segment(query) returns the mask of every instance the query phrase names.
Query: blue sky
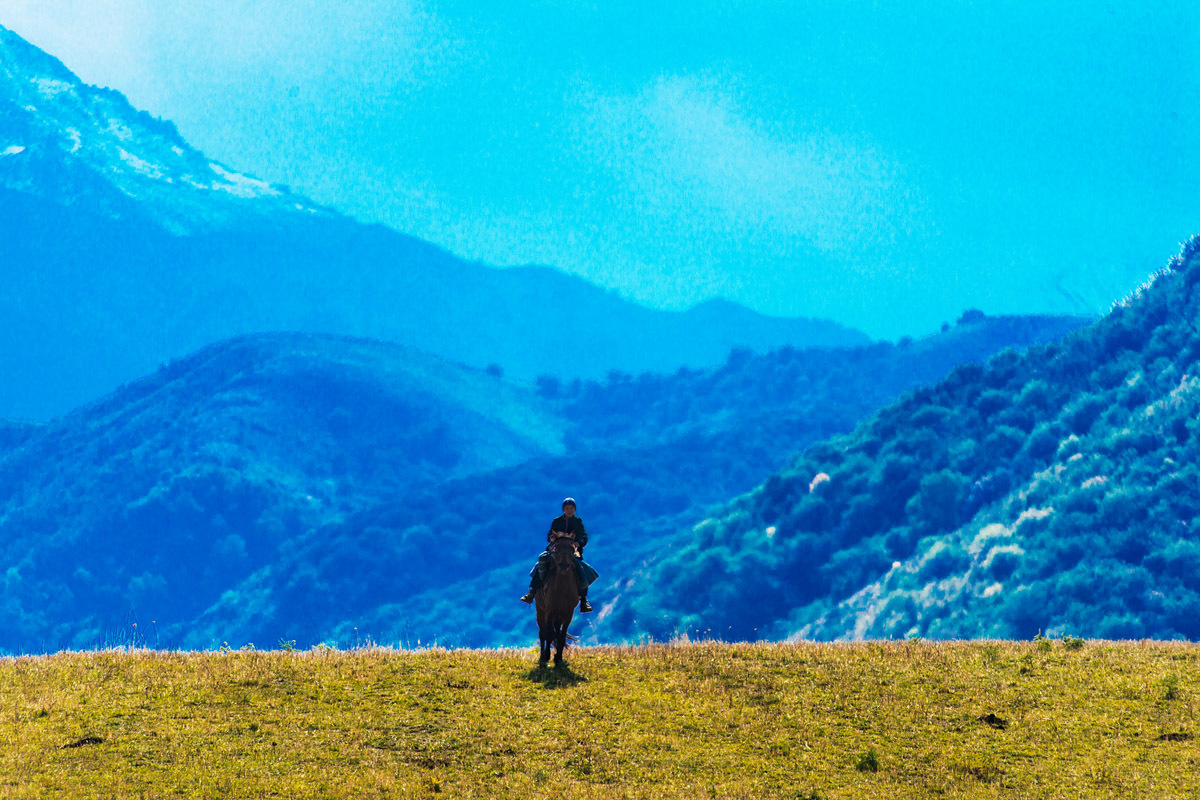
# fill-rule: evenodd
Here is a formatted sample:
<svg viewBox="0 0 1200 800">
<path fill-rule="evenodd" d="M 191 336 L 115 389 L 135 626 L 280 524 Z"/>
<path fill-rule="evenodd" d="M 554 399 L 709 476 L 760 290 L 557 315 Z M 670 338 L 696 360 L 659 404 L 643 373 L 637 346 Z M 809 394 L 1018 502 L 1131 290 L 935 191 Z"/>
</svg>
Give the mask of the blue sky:
<svg viewBox="0 0 1200 800">
<path fill-rule="evenodd" d="M 380 222 L 500 266 L 534 262 L 556 265 L 656 307 L 678 308 L 721 295 L 767 313 L 831 317 L 881 337 L 926 332 L 974 305 L 991 312 L 1100 310 L 1163 264 L 1182 238 L 1200 230 L 1200 47 L 1200 17 L 1188 3 L 727 2 L 318 2 L 314 0 L 7 0 L 0 22 L 57 56 L 85 80 L 119 89 L 137 106 L 175 121 L 186 138 L 214 157 L 369 221 Z"/>
</svg>

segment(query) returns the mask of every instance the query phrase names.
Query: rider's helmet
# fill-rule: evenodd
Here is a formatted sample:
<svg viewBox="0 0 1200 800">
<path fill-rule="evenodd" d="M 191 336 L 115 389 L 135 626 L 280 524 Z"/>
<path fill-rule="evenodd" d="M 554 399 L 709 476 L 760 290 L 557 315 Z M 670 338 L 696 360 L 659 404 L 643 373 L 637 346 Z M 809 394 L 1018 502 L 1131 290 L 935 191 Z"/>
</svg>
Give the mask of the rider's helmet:
<svg viewBox="0 0 1200 800">
<path fill-rule="evenodd" d="M 578 507 L 575 501 L 572 497 L 568 497 L 563 500 L 562 504 L 562 508 L 567 508 L 565 507 L 569 505 Z"/>
</svg>

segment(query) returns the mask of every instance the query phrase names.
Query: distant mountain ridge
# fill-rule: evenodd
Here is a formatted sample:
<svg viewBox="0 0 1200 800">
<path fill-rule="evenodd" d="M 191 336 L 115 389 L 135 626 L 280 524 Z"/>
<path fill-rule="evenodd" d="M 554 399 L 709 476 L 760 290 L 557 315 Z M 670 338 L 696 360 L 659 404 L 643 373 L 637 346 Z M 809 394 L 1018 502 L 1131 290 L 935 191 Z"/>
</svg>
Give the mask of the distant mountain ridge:
<svg viewBox="0 0 1200 800">
<path fill-rule="evenodd" d="M 6 450 L 15 448 L 32 436 L 41 427 L 37 424 L 5 420 L 0 420 L 0 455 Z"/>
<path fill-rule="evenodd" d="M 531 382 L 539 375 L 600 378 L 610 372 L 666 371 L 719 364 L 734 347 L 841 346 L 866 343 L 868 336 L 830 321 L 768 318 L 727 302 L 713 303 L 682 313 L 653 311 L 547 266 L 500 270 L 458 258 L 433 245 L 377 225 L 365 225 L 207 158 L 186 143 L 171 124 L 134 110 L 120 93 L 87 86 L 55 59 L 0 27 L 0 266 L 5 284 L 0 310 L 0 416 L 47 420 L 150 371 L 160 363 L 229 337 L 267 331 L 291 331 L 369 337 L 410 346 L 473 366 L 499 365 L 511 376 Z"/>
</svg>

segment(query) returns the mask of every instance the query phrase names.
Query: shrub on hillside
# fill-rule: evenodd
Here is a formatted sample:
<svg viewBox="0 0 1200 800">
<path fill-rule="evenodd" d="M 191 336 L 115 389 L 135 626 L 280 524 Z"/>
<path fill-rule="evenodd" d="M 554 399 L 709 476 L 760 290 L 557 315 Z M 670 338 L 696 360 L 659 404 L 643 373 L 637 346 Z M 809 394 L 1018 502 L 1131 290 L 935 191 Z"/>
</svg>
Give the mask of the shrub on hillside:
<svg viewBox="0 0 1200 800">
<path fill-rule="evenodd" d="M 1108 406 L 1107 400 L 1103 396 L 1086 393 L 1068 407 L 1065 418 L 1068 429 L 1074 434 L 1082 436 L 1089 432 L 1096 421 Z"/>
<path fill-rule="evenodd" d="M 965 476 L 952 470 L 944 469 L 921 478 L 918 493 L 905 504 L 909 525 L 929 533 L 941 532 L 955 528 L 959 523 L 958 515 L 960 504 L 968 488 L 968 482 Z"/>
<path fill-rule="evenodd" d="M 1028 458 L 1040 463 L 1046 461 L 1055 453 L 1058 448 L 1061 437 L 1061 432 L 1056 423 L 1043 422 L 1038 425 L 1026 439 L 1024 445 L 1025 453 Z"/>
<path fill-rule="evenodd" d="M 1001 425 L 994 429 L 983 442 L 983 447 L 985 458 L 990 465 L 1008 460 L 1018 452 L 1025 443 L 1026 438 L 1024 433 L 1017 428 Z"/>
</svg>

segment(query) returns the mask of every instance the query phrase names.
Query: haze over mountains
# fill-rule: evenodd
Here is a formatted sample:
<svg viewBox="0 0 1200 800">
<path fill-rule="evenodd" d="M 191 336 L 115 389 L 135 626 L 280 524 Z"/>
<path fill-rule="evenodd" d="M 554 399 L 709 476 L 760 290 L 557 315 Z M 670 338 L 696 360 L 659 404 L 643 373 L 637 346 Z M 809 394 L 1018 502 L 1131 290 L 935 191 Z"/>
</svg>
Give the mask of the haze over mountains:
<svg viewBox="0 0 1200 800">
<path fill-rule="evenodd" d="M 612 370 L 636 372 L 718 364 L 733 347 L 861 345 L 867 336 L 826 321 L 768 318 L 727 302 L 713 302 L 682 313 L 652 311 L 548 267 L 495 270 L 380 226 L 366 226 L 206 158 L 185 143 L 171 124 L 134 110 L 118 92 L 85 86 L 57 60 L 0 28 L 0 256 L 7 291 L 0 295 L 0 371 L 11 379 L 0 393 L 0 417 L 49 418 L 218 339 L 269 329 L 372 337 L 404 344 L 478 367 L 497 362 L 512 376 L 600 377 Z"/>
<path fill-rule="evenodd" d="M 183 0 L 12 0 L 0 21 L 56 56 L 90 83 L 118 87 L 139 107 L 170 120 L 205 154 L 369 221 L 379 221 L 488 264 L 551 264 L 658 307 L 680 308 L 719 295 L 772 315 L 831 318 L 881 339 L 932 333 L 971 306 L 993 313 L 1103 313 L 1111 301 L 1154 271 L 1200 218 L 1200 115 L 1198 54 L 1179 43 L 1196 22 L 1191 4 L 790 3 L 637 2 L 499 4 L 482 0 L 319 2 L 315 0 L 246 0 L 218 8 Z"/>
</svg>

